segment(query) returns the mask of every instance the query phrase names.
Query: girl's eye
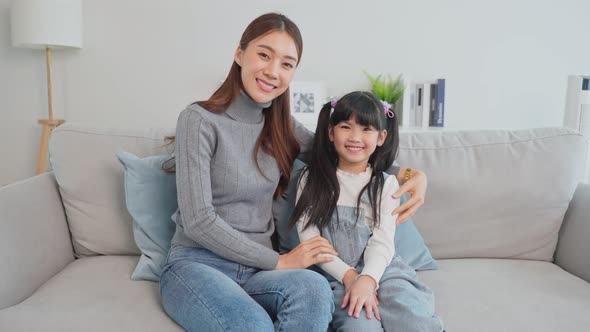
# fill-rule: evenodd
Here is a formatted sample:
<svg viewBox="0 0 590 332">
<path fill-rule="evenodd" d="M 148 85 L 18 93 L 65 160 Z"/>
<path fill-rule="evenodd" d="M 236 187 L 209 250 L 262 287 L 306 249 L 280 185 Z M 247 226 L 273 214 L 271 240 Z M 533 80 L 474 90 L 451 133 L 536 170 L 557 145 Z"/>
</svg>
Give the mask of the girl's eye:
<svg viewBox="0 0 590 332">
<path fill-rule="evenodd" d="M 265 59 L 269 59 L 270 58 L 266 53 L 260 52 L 262 53 L 258 53 L 259 55 L 260 56 Z"/>
<path fill-rule="evenodd" d="M 341 125 L 341 128 L 344 129 L 349 129 L 351 128 L 347 125 Z"/>
<path fill-rule="evenodd" d="M 284 63 L 284 66 L 290 69 L 293 69 L 294 67 L 292 64 L 288 63 Z"/>
</svg>

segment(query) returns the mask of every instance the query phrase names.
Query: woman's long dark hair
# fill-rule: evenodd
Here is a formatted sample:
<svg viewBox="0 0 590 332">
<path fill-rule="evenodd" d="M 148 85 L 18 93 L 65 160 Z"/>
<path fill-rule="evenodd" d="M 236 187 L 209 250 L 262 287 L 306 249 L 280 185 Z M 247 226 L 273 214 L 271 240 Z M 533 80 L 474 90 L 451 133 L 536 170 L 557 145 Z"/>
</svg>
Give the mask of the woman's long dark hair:
<svg viewBox="0 0 590 332">
<path fill-rule="evenodd" d="M 300 148 L 293 131 L 290 111 L 289 88 L 284 93 L 274 99 L 269 107 L 263 110 L 265 119 L 263 128 L 257 140 L 254 151 L 254 159 L 260 172 L 262 173 L 257 156 L 260 149 L 273 156 L 279 167 L 281 175 L 275 196 L 282 195 L 288 186 L 292 165 L 299 152 Z M 274 31 L 284 31 L 294 40 L 298 55 L 296 64 L 300 62 L 303 49 L 303 41 L 299 30 L 295 23 L 285 16 L 277 13 L 268 13 L 258 17 L 250 23 L 241 36 L 239 47 L 243 50 L 247 48 L 251 41 Z M 244 88 L 241 78 L 241 67 L 234 61 L 226 78 L 223 83 L 208 100 L 195 103 L 211 112 L 224 112 L 231 104 Z M 175 172 L 174 156 L 164 162 L 162 169 L 167 172 Z M 165 138 L 173 143 L 176 137 L 172 136 Z"/>
<path fill-rule="evenodd" d="M 331 113 L 332 107 L 330 102 L 326 103 L 320 111 L 314 139 L 310 163 L 303 169 L 300 178 L 307 177 L 305 185 L 297 203 L 291 221 L 291 227 L 304 215 L 309 220 L 304 229 L 313 225 L 318 227 L 321 231 L 330 223 L 331 217 L 335 210 L 340 193 L 340 188 L 336 173 L 338 162 L 338 156 L 334 145 L 329 138 L 329 128 L 334 127 L 341 122 L 349 120 L 354 115 L 357 123 L 364 126 L 371 126 L 380 131 L 387 130 L 388 134 L 383 144 L 377 147 L 369 159 L 369 163 L 373 166 L 369 183 L 361 191 L 357 199 L 357 219 L 362 195 L 366 190 L 372 208 L 376 227 L 380 222 L 379 217 L 381 202 L 381 195 L 385 181 L 384 171 L 390 167 L 397 155 L 399 143 L 398 124 L 397 117 L 386 117 L 381 101 L 369 92 L 356 91 L 347 94 L 338 100 Z"/>
</svg>

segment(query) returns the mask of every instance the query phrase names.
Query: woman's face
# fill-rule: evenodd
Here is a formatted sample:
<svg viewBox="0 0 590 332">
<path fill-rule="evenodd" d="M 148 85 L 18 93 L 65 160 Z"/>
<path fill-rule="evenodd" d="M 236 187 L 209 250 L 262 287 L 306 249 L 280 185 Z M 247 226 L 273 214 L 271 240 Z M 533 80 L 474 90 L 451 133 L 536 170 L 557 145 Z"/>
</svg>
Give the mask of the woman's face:
<svg viewBox="0 0 590 332">
<path fill-rule="evenodd" d="M 254 101 L 261 103 L 265 103 L 271 101 L 283 93 L 288 87 L 295 73 L 297 64 L 297 49 L 294 41 L 285 31 L 274 31 L 251 41 L 248 45 L 245 50 L 238 48 L 235 54 L 235 61 L 241 68 L 241 77 L 245 91 Z"/>
</svg>

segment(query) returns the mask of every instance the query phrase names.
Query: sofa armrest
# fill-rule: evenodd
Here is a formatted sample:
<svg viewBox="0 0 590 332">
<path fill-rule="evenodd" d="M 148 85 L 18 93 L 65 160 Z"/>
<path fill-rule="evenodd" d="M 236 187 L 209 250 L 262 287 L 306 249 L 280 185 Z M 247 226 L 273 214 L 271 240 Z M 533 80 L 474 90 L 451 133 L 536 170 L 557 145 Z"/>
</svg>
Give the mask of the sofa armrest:
<svg viewBox="0 0 590 332">
<path fill-rule="evenodd" d="M 0 309 L 19 303 L 28 297 L 50 278 L 74 260 L 73 249 L 62 203 L 54 175 L 50 172 L 15 183 L 0 188 Z"/>
<path fill-rule="evenodd" d="M 570 203 L 559 233 L 559 238 L 555 255 L 555 263 L 567 271 L 589 282 L 590 282 L 590 261 L 588 258 L 590 255 L 590 184 L 581 182 L 578 186 Z"/>
</svg>

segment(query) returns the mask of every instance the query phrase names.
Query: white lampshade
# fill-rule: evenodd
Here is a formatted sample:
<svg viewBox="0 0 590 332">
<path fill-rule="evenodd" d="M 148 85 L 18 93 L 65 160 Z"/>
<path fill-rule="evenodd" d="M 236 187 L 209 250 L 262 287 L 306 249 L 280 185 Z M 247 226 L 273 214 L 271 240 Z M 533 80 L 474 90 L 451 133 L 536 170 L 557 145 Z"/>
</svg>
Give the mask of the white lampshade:
<svg viewBox="0 0 590 332">
<path fill-rule="evenodd" d="M 11 29 L 12 45 L 16 47 L 39 48 L 82 48 L 82 7 L 81 0 L 13 0 L 11 11 Z"/>
</svg>

